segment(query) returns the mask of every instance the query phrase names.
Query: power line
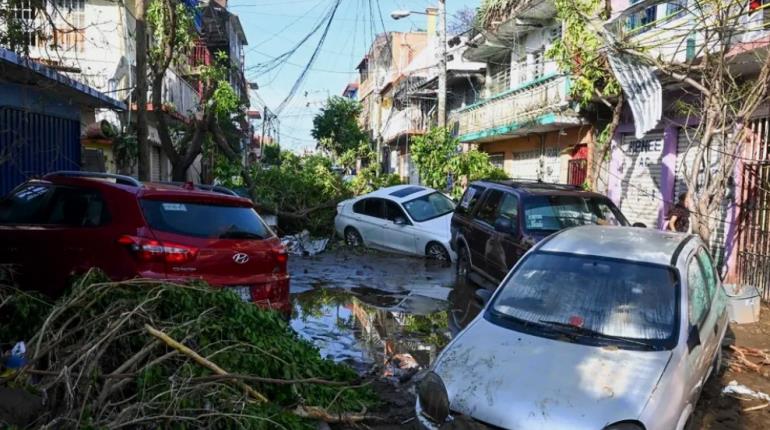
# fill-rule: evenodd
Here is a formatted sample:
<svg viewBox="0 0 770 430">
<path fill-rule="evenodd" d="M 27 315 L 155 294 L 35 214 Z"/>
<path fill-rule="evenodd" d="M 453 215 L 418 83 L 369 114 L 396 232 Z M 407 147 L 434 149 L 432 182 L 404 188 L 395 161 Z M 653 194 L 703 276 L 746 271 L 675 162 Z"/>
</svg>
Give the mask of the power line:
<svg viewBox="0 0 770 430">
<path fill-rule="evenodd" d="M 293 98 L 304 80 L 310 68 L 315 61 L 326 39 L 339 6 L 342 0 L 336 0 L 320 39 L 305 68 L 304 68 L 295 82 L 286 98 L 281 102 L 276 110 L 279 114 Z"/>
</svg>

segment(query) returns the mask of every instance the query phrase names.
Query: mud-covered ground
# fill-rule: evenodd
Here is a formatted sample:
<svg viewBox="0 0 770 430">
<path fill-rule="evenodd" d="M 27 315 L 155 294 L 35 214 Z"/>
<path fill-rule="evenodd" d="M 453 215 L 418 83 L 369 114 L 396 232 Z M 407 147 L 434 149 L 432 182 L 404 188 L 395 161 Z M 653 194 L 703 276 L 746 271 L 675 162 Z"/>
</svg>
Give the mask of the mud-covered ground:
<svg viewBox="0 0 770 430">
<path fill-rule="evenodd" d="M 455 284 L 453 268 L 420 259 L 339 247 L 313 257 L 294 257 L 289 260 L 295 309 L 291 324 L 296 331 L 316 344 L 325 356 L 349 364 L 372 380 L 383 401 L 383 407 L 370 413 L 385 418 L 381 421 L 366 423 L 368 428 L 389 429 L 414 428 L 414 383 L 452 337 L 478 314 L 480 307 L 474 298 L 474 288 Z M 745 410 L 764 403 L 760 401 L 741 400 L 720 394 L 725 385 L 734 380 L 755 390 L 770 394 L 770 363 L 763 367 L 762 372 L 746 371 L 737 372 L 728 368 L 732 352 L 726 346 L 722 372 L 707 384 L 697 408 L 692 429 L 725 430 L 770 430 L 770 407 L 753 410 Z M 762 309 L 762 321 L 757 324 L 731 327 L 728 335 L 730 344 L 770 350 L 770 307 Z"/>
</svg>

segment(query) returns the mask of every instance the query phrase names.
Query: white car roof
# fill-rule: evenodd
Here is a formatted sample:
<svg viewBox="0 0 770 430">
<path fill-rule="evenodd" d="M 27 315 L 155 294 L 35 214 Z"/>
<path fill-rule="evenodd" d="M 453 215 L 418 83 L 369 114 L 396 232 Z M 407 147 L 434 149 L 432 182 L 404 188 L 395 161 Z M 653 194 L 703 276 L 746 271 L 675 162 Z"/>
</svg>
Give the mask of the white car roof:
<svg viewBox="0 0 770 430">
<path fill-rule="evenodd" d="M 361 196 L 361 198 L 368 197 L 375 197 L 386 198 L 400 203 L 411 200 L 418 197 L 435 192 L 437 191 L 431 188 L 417 185 L 398 185 L 380 189 L 368 194 Z M 398 194 L 406 194 L 402 196 Z"/>
<path fill-rule="evenodd" d="M 602 226 L 591 225 L 572 228 L 561 231 L 542 243 L 540 250 L 550 252 L 558 252 L 621 259 L 665 265 L 676 265 L 677 261 L 671 261 L 693 235 L 658 230 L 649 228 Z"/>
</svg>

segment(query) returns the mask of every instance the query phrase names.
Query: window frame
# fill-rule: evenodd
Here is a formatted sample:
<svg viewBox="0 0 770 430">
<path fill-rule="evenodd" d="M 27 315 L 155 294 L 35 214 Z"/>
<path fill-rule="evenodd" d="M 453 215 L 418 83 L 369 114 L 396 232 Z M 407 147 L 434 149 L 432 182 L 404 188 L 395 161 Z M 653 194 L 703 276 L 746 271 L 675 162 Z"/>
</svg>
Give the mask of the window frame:
<svg viewBox="0 0 770 430">
<path fill-rule="evenodd" d="M 110 213 L 109 206 L 101 190 L 89 187 L 65 185 L 53 185 L 44 211 L 46 220 L 42 225 L 66 228 L 91 229 L 96 228 L 101 228 L 112 224 L 112 214 Z M 57 191 L 65 189 L 97 194 L 103 205 L 100 217 L 100 223 L 96 225 L 74 225 L 59 223 L 55 223 L 51 222 L 51 217 L 53 213 L 55 203 L 57 202 Z"/>
<path fill-rule="evenodd" d="M 493 226 L 496 220 L 496 216 L 499 210 L 500 205 L 505 192 L 501 190 L 493 188 L 489 188 L 484 197 L 483 201 L 477 210 L 475 211 L 474 218 L 479 221 L 488 225 Z M 492 216 L 491 223 L 488 219 L 481 217 L 481 211 L 486 207 L 488 203 L 495 193 L 499 194 L 500 198 L 499 198 L 493 211 L 490 215 Z"/>
<path fill-rule="evenodd" d="M 496 212 L 495 218 L 497 219 L 502 216 L 501 210 L 506 199 L 507 198 L 511 198 L 514 200 L 516 211 L 515 218 L 510 219 L 512 227 L 514 228 L 516 232 L 520 231 L 519 227 L 521 208 L 521 200 L 518 195 L 510 192 L 504 192 L 503 197 L 498 205 Z"/>
<path fill-rule="evenodd" d="M 385 210 L 386 220 L 393 222 L 395 221 L 395 217 L 391 218 L 390 216 L 391 206 L 397 208 L 401 215 L 396 215 L 396 217 L 401 217 L 405 220 L 407 225 L 413 225 L 410 218 L 404 209 L 400 204 L 395 201 L 388 199 L 383 199 L 385 203 Z"/>
<path fill-rule="evenodd" d="M 707 280 L 704 269 L 697 257 L 698 251 L 703 247 L 699 247 L 688 257 L 686 266 L 687 272 L 685 273 L 687 281 L 687 305 L 688 324 L 691 326 L 695 326 L 701 328 L 708 317 L 711 311 L 713 297 L 710 295 L 707 284 Z M 699 271 L 703 281 L 704 295 L 705 293 L 706 298 L 704 302 L 705 305 L 698 321 L 693 321 L 692 308 L 693 302 L 691 292 L 693 287 L 690 277 L 690 271 L 693 266 L 693 262 L 695 268 Z"/>
<path fill-rule="evenodd" d="M 466 215 L 473 215 L 479 204 L 483 199 L 489 188 L 485 187 L 481 185 L 475 185 L 471 184 L 473 185 L 468 186 L 456 207 L 455 211 L 461 214 Z M 465 208 L 463 207 L 463 203 L 468 193 L 472 189 L 476 190 L 476 193 L 473 195 Z"/>
<path fill-rule="evenodd" d="M 366 197 L 357 201 L 353 206 L 353 212 L 357 214 L 376 219 L 385 220 L 387 215 L 386 208 L 383 201 L 385 199 L 377 197 Z M 382 217 L 374 216 L 368 213 L 368 205 L 372 202 L 377 202 L 380 204 Z M 363 204 L 363 212 L 357 212 L 355 206 L 359 204 Z"/>
<path fill-rule="evenodd" d="M 47 218 L 49 208 L 55 187 L 49 183 L 29 182 L 19 186 L 9 193 L 7 196 L 0 200 L 0 203 L 11 202 L 13 201 L 13 197 L 16 196 L 24 190 L 33 187 L 41 187 L 46 189 L 41 206 L 35 212 L 40 215 L 40 219 L 36 223 L 34 220 L 30 220 L 21 222 L 4 222 L 0 221 L 0 225 L 11 226 L 44 225 Z"/>
</svg>

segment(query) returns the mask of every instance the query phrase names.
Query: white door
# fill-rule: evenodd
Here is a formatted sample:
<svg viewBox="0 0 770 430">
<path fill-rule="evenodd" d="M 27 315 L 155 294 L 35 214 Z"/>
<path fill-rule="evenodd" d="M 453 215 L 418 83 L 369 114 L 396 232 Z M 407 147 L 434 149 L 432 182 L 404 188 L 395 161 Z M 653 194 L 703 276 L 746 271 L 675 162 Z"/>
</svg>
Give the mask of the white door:
<svg viewBox="0 0 770 430">
<path fill-rule="evenodd" d="M 353 217 L 355 221 L 353 225 L 361 235 L 365 243 L 377 247 L 382 247 L 383 237 L 383 226 L 385 219 L 385 208 L 383 199 L 377 198 L 364 198 L 353 204 Z"/>
<path fill-rule="evenodd" d="M 399 204 L 390 200 L 385 200 L 387 214 L 387 218 L 382 225 L 383 239 L 382 246 L 397 251 L 406 253 L 423 255 L 424 253 L 416 249 L 416 243 L 415 228 Z M 399 225 L 395 223 L 397 217 L 402 219 L 407 223 Z"/>
<path fill-rule="evenodd" d="M 647 134 L 643 139 L 637 139 L 632 135 L 625 136 L 620 144 L 621 160 L 619 168 L 614 174 L 618 176 L 622 189 L 619 207 L 628 220 L 632 223 L 640 222 L 651 228 L 656 228 L 658 224 L 659 213 L 663 206 L 661 187 L 662 158 L 664 142 L 663 135 L 659 133 Z"/>
</svg>

